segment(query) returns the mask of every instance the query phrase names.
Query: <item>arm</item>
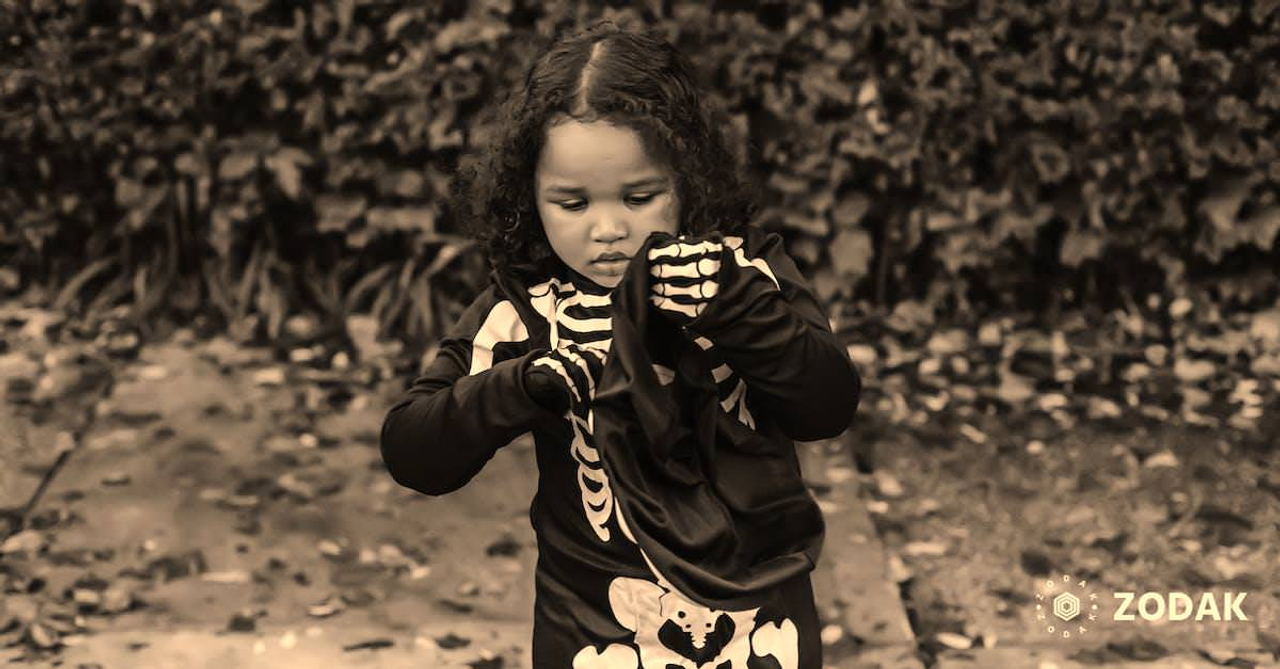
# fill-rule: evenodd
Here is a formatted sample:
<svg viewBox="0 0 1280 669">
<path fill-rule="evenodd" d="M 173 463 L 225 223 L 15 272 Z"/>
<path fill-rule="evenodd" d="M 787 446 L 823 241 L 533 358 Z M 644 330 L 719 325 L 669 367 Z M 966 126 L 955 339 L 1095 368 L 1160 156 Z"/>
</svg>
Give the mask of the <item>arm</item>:
<svg viewBox="0 0 1280 669">
<path fill-rule="evenodd" d="M 456 490 L 469 481 L 500 447 L 544 421 L 559 417 L 542 403 L 548 387 L 526 376 L 530 363 L 545 351 L 527 349 L 528 334 L 515 311 L 490 287 L 467 309 L 449 336 L 442 341 L 437 356 L 385 418 L 380 435 L 381 454 L 390 474 L 399 484 L 427 494 L 438 495 Z"/>
<path fill-rule="evenodd" d="M 686 325 L 691 334 L 707 338 L 728 365 L 746 380 L 752 405 L 766 411 L 789 438 L 804 441 L 835 437 L 848 427 L 859 403 L 861 384 L 857 370 L 830 330 L 827 319 L 794 262 L 787 256 L 780 236 L 749 228 L 743 237 L 725 237 L 716 277 L 714 294 Z"/>
</svg>

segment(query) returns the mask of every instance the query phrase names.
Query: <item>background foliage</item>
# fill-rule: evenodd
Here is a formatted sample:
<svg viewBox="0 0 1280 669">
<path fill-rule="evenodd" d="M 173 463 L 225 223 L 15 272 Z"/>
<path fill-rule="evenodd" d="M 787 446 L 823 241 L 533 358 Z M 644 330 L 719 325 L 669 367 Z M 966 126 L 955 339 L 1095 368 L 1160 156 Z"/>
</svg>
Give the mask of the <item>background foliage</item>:
<svg viewBox="0 0 1280 669">
<path fill-rule="evenodd" d="M 1106 308 L 1155 293 L 1247 307 L 1275 298 L 1280 175 L 1280 1 L 1083 0 L 1011 3 L 988 0 L 877 0 L 869 2 L 651 2 L 638 9 L 574 2 L 333 0 L 302 5 L 277 1 L 7 0 L 0 8 L 0 291 L 31 291 L 93 323 L 123 308 L 141 325 L 185 319 L 215 306 L 222 326 L 239 340 L 290 337 L 290 316 L 312 314 L 323 332 L 341 332 L 350 313 L 372 313 L 381 331 L 419 347 L 435 338 L 482 283 L 486 267 L 477 247 L 457 234 L 443 197 L 461 151 L 484 141 L 488 128 L 478 112 L 503 94 L 529 61 L 558 31 L 603 17 L 658 27 L 692 58 L 736 122 L 766 205 L 760 224 L 786 233 L 791 251 L 828 303 L 965 321 L 977 310 L 1014 308 L 1052 316 L 1064 305 Z"/>
</svg>

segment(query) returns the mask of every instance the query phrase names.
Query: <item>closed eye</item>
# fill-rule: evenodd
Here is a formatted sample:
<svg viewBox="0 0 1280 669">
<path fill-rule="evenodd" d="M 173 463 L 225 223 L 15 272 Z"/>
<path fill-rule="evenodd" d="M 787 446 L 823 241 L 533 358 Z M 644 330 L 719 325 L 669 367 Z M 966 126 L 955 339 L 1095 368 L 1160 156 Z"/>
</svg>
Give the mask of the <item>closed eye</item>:
<svg viewBox="0 0 1280 669">
<path fill-rule="evenodd" d="M 629 204 L 641 205 L 646 204 L 654 199 L 659 193 L 650 193 L 643 195 L 629 197 L 627 200 Z"/>
<path fill-rule="evenodd" d="M 642 206 L 649 203 L 662 192 L 654 192 L 640 195 L 626 197 L 627 204 L 634 206 Z M 587 201 L 579 199 L 558 202 L 555 204 L 568 211 L 580 211 L 587 207 Z"/>
</svg>

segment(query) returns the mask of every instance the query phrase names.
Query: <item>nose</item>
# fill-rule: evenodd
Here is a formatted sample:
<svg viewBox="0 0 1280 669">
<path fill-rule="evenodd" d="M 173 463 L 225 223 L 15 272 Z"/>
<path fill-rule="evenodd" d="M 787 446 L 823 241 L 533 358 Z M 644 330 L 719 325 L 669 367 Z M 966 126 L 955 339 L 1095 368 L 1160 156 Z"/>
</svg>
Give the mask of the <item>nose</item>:
<svg viewBox="0 0 1280 669">
<path fill-rule="evenodd" d="M 591 237 L 593 241 L 604 243 L 611 243 L 625 238 L 628 233 L 628 226 L 625 220 L 615 212 L 611 211 L 606 208 L 600 212 L 591 229 Z"/>
</svg>

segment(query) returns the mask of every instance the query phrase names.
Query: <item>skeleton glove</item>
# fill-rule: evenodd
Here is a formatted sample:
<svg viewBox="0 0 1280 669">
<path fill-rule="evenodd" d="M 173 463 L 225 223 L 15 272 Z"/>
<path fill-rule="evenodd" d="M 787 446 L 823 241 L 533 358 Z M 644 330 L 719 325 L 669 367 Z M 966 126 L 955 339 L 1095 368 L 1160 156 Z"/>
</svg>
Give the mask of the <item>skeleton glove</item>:
<svg viewBox="0 0 1280 669">
<path fill-rule="evenodd" d="M 534 359 L 526 372 L 530 393 L 539 404 L 558 413 L 564 413 L 571 407 L 581 406 L 590 400 L 604 365 L 605 353 L 597 349 L 562 340 L 557 347 Z"/>
<path fill-rule="evenodd" d="M 661 235 L 664 241 L 650 247 L 648 254 L 651 278 L 650 287 L 650 298 L 655 307 L 677 323 L 684 325 L 701 315 L 709 301 L 717 294 L 719 286 L 718 278 L 723 247 L 719 239 L 690 243 L 669 235 Z"/>
</svg>

